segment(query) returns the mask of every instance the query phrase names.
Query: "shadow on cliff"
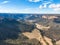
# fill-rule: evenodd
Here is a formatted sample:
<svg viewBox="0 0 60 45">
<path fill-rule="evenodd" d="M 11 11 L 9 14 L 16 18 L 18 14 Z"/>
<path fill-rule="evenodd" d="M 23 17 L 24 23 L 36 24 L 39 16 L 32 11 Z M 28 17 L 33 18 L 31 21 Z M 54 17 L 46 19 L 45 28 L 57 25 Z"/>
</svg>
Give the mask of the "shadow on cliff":
<svg viewBox="0 0 60 45">
<path fill-rule="evenodd" d="M 26 31 L 30 31 L 28 32 L 32 31 L 33 28 L 34 30 L 34 26 L 30 25 L 28 25 L 24 23 L 17 21 L 14 19 L 9 19 L 5 18 L 1 20 L 0 21 L 0 40 L 13 39 L 17 39 L 19 37 L 19 33 L 25 32 Z"/>
</svg>

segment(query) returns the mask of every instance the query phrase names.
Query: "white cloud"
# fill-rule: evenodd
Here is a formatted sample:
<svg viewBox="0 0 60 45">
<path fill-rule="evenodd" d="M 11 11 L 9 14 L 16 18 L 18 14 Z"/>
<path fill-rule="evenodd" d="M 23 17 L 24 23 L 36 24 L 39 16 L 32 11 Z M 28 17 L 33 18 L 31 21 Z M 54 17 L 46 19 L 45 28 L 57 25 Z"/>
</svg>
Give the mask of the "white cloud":
<svg viewBox="0 0 60 45">
<path fill-rule="evenodd" d="M 9 2 L 10 1 L 5 1 L 1 2 L 1 4 L 5 4 Z"/>
<path fill-rule="evenodd" d="M 56 11 L 60 11 L 60 8 L 55 8 L 54 10 Z"/>
<path fill-rule="evenodd" d="M 60 4 L 51 4 L 50 3 L 49 8 L 60 8 Z"/>
<path fill-rule="evenodd" d="M 49 8 L 57 12 L 58 11 L 60 11 L 60 4 L 56 4 L 52 2 L 54 1 L 51 0 L 47 1 L 49 2 L 45 1 L 38 7 L 41 9 L 45 9 Z"/>
<path fill-rule="evenodd" d="M 51 4 L 53 2 L 49 1 L 48 2 L 46 1 L 45 0 L 43 4 L 48 5 L 46 4 Z"/>
<path fill-rule="evenodd" d="M 44 7 L 41 5 L 38 7 L 41 9 Z"/>
<path fill-rule="evenodd" d="M 29 0 L 29 2 L 38 2 L 43 0 Z"/>
<path fill-rule="evenodd" d="M 39 9 L 47 8 L 47 5 L 41 5 L 40 4 Z"/>
<path fill-rule="evenodd" d="M 40 9 L 47 8 L 48 4 L 51 4 L 51 2 L 46 2 L 46 1 L 39 6 Z"/>
<path fill-rule="evenodd" d="M 60 4 L 50 4 L 49 7 L 50 8 L 56 11 L 60 11 Z"/>
<path fill-rule="evenodd" d="M 46 10 L 42 9 L 34 8 L 35 9 L 31 8 L 25 8 L 27 9 L 23 9 L 18 12 L 23 13 L 30 13 L 35 14 L 33 13 L 38 14 L 60 14 L 60 12 L 56 11 L 58 12 L 54 11 L 53 11 L 45 9 Z"/>
</svg>

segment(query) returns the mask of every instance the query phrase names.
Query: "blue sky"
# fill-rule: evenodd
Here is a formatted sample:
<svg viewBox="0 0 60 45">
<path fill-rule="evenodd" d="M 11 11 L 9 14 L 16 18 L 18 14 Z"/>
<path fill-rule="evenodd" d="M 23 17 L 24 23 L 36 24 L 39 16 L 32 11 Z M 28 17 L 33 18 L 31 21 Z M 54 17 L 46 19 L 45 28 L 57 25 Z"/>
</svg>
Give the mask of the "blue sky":
<svg viewBox="0 0 60 45">
<path fill-rule="evenodd" d="M 59 14 L 60 14 L 60 0 L 0 0 L 0 13 L 39 13 L 39 14 L 43 13 L 46 14 L 44 13 L 48 14 L 46 13 L 51 14 L 56 14 L 54 13 Z"/>
</svg>

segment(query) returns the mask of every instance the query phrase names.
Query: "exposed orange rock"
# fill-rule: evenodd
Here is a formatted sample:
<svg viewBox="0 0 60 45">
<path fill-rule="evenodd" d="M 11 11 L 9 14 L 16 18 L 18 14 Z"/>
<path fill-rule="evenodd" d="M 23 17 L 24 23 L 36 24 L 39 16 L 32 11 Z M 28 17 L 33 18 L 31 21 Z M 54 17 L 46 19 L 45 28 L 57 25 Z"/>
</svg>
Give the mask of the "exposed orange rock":
<svg viewBox="0 0 60 45">
<path fill-rule="evenodd" d="M 46 19 L 50 19 L 59 18 L 56 16 L 44 16 L 46 15 L 42 16 L 42 18 Z"/>
<path fill-rule="evenodd" d="M 60 45 L 60 40 L 56 42 L 56 45 Z"/>
<path fill-rule="evenodd" d="M 53 45 L 52 40 L 49 38 L 45 36 L 42 36 L 41 32 L 39 30 L 35 29 L 30 33 L 30 32 L 21 33 L 26 36 L 30 39 L 34 39 L 34 38 L 38 40 L 38 42 L 39 40 L 42 45 L 47 45 L 48 42 L 49 45 Z M 47 43 L 46 44 L 46 42 L 47 42 Z"/>
<path fill-rule="evenodd" d="M 26 36 L 30 39 L 34 39 L 34 38 L 38 40 L 39 41 L 41 41 L 39 42 L 43 44 L 41 45 L 47 45 L 44 40 L 39 30 L 35 29 L 30 33 L 30 32 L 21 33 Z"/>
<path fill-rule="evenodd" d="M 43 30 L 47 30 L 51 27 L 49 26 L 47 27 L 40 24 L 36 23 L 36 27 L 39 29 Z"/>
</svg>

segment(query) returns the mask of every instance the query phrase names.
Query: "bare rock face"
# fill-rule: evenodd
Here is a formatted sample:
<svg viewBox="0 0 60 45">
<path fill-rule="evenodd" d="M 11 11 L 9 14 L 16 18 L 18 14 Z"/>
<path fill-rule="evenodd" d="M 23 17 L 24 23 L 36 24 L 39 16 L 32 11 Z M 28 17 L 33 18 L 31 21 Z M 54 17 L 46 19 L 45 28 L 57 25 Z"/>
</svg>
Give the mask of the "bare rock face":
<svg viewBox="0 0 60 45">
<path fill-rule="evenodd" d="M 21 33 L 26 36 L 30 39 L 36 39 L 42 43 L 44 45 L 46 45 L 46 43 L 45 43 L 39 30 L 35 29 L 30 33 L 30 32 Z"/>
<path fill-rule="evenodd" d="M 36 22 L 36 28 L 40 29 L 41 30 L 46 30 L 50 29 L 50 26 L 47 27 L 40 24 L 37 24 Z"/>
<path fill-rule="evenodd" d="M 60 45 L 60 40 L 56 42 L 56 45 Z"/>
<path fill-rule="evenodd" d="M 41 32 L 39 30 L 35 29 L 30 33 L 30 32 L 21 33 L 26 36 L 30 39 L 37 39 L 41 44 L 42 45 L 47 45 L 48 42 L 49 45 L 53 45 L 53 44 L 51 39 L 45 36 L 42 36 Z"/>
<path fill-rule="evenodd" d="M 26 36 L 30 39 L 34 39 L 34 38 L 38 40 L 40 43 L 41 41 L 41 45 L 58 45 L 60 41 L 59 42 L 60 38 L 60 34 L 59 36 L 60 32 L 60 24 L 53 22 L 55 19 L 59 19 L 57 16 L 46 16 L 48 17 L 44 16 L 42 17 L 44 18 L 43 21 L 45 18 L 49 20 L 44 20 L 46 21 L 41 23 L 41 21 L 39 25 L 39 23 L 35 23 L 35 25 L 37 29 L 35 29 L 31 32 L 26 32 L 22 34 Z M 53 19 L 53 20 L 52 21 L 52 19 Z M 58 20 L 58 21 L 59 21 L 60 20 Z M 45 24 L 44 25 L 44 23 L 45 23 Z M 49 26 L 46 26 L 47 25 Z"/>
<path fill-rule="evenodd" d="M 47 42 L 51 45 L 56 43 L 57 42 L 58 43 L 60 39 L 60 34 L 59 36 L 60 32 L 60 28 L 56 26 L 59 24 L 55 24 L 54 28 L 52 24 L 52 26 L 49 26 L 47 27 L 40 24 L 36 24 L 36 28 L 37 28 L 44 33 L 40 34 L 43 35 L 46 42 Z"/>
<path fill-rule="evenodd" d="M 50 19 L 59 18 L 56 16 L 48 16 L 44 15 L 43 17 L 42 15 L 42 18 L 46 19 Z"/>
<path fill-rule="evenodd" d="M 41 17 L 42 16 L 32 15 L 32 16 L 28 16 L 28 17 L 26 17 L 26 19 L 22 21 L 20 20 L 20 21 L 19 20 L 18 21 L 14 19 L 12 20 L 12 19 L 4 19 L 2 18 L 0 19 L 0 32 L 2 33 L 0 34 L 0 39 L 2 39 L 4 41 L 0 42 L 1 45 L 4 44 L 5 45 L 5 43 L 10 43 L 11 45 L 14 44 L 14 45 L 16 44 L 17 45 L 18 44 L 18 45 L 60 45 L 60 17 L 57 16 L 43 16 Z M 24 21 L 26 21 L 25 23 Z M 6 33 L 6 32 L 8 32 Z M 16 38 L 14 39 L 14 38 Z M 1 43 L 3 43 L 1 44 Z M 35 24 L 35 25 L 34 24 Z M 15 37 L 16 36 L 16 37 Z M 9 45 L 9 44 L 8 44 Z"/>
</svg>

